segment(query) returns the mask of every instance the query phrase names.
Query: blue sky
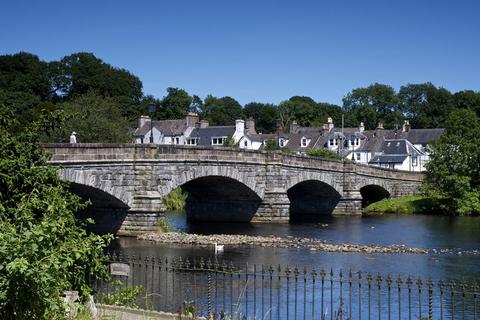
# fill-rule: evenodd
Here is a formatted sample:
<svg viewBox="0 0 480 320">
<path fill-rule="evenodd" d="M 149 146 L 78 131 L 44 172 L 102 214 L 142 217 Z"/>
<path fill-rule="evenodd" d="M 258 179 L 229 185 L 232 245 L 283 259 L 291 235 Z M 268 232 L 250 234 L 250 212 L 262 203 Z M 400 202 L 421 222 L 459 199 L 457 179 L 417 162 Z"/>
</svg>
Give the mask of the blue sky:
<svg viewBox="0 0 480 320">
<path fill-rule="evenodd" d="M 208 94 L 234 97 L 243 104 L 252 101 L 277 103 L 294 95 L 312 96 L 315 100 L 340 104 L 343 96 L 352 89 L 378 82 L 391 85 L 397 89 L 403 84 L 429 81 L 452 91 L 467 89 L 480 90 L 480 1 L 409 0 L 395 1 L 264 1 L 236 0 L 211 1 L 205 0 L 179 1 L 107 1 L 39 1 L 3 0 L 0 9 L 0 54 L 9 54 L 21 51 L 31 52 L 48 61 L 81 51 L 93 52 L 96 56 L 115 66 L 128 69 L 142 80 L 145 93 L 161 98 L 169 86 L 184 88 L 190 93 L 204 97 Z"/>
</svg>

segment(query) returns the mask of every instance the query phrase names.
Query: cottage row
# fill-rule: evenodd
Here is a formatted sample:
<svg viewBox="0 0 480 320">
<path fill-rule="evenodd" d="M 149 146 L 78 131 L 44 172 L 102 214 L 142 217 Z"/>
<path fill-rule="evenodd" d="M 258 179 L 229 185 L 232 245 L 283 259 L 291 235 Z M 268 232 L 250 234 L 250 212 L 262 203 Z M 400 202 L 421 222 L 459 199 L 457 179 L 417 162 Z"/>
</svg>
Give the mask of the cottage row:
<svg viewBox="0 0 480 320">
<path fill-rule="evenodd" d="M 445 131 L 441 128 L 431 129 L 413 129 L 407 120 L 401 129 L 385 130 L 380 122 L 375 130 L 365 130 L 363 123 L 355 128 L 336 128 L 331 117 L 322 127 L 300 127 L 294 121 L 290 126 L 290 131 L 285 133 L 281 125 L 277 125 L 277 132 L 273 134 L 256 133 L 254 119 L 236 120 L 235 126 L 210 126 L 207 120 L 200 120 L 198 115 L 190 112 L 185 119 L 151 121 L 150 117 L 142 116 L 139 120 L 138 128 L 134 131 L 135 143 L 150 143 L 174 145 L 207 146 L 223 146 L 229 138 L 241 149 L 258 150 L 264 149 L 268 141 L 273 141 L 277 146 L 288 148 L 291 152 L 301 155 L 306 154 L 309 149 L 325 149 L 335 152 L 338 156 L 360 163 L 387 168 L 408 171 L 424 171 L 426 164 L 429 160 L 429 145 Z"/>
</svg>

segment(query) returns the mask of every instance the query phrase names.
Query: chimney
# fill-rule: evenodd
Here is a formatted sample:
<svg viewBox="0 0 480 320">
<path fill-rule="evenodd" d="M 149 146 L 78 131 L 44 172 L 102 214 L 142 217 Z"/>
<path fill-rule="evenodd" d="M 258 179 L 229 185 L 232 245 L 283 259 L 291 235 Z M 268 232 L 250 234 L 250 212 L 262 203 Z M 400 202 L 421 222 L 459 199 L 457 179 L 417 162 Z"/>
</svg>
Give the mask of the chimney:
<svg viewBox="0 0 480 320">
<path fill-rule="evenodd" d="M 409 123 L 409 120 L 405 120 L 404 122 L 402 131 L 405 132 L 409 132 L 409 131 L 411 127 Z"/>
<path fill-rule="evenodd" d="M 247 134 L 256 134 L 255 126 L 255 122 L 253 118 L 254 117 L 249 117 L 246 122 L 246 130 Z"/>
<path fill-rule="evenodd" d="M 276 122 L 276 131 L 277 135 L 279 135 L 283 134 L 284 129 L 282 124 L 281 120 L 277 119 Z"/>
<path fill-rule="evenodd" d="M 200 128 L 207 128 L 209 126 L 209 122 L 206 120 L 201 120 L 200 123 Z"/>
<path fill-rule="evenodd" d="M 236 134 L 237 132 L 242 135 L 244 134 L 245 130 L 245 122 L 246 121 L 240 119 L 236 120 L 235 130 Z"/>
<path fill-rule="evenodd" d="M 290 133 L 292 134 L 297 132 L 299 127 L 296 121 L 294 120 L 290 126 Z"/>
<path fill-rule="evenodd" d="M 140 128 L 145 124 L 150 122 L 150 117 L 148 116 L 141 115 L 139 119 L 138 126 L 138 128 Z"/>
<path fill-rule="evenodd" d="M 324 126 L 324 129 L 330 131 L 334 128 L 333 119 L 330 117 L 327 118 L 327 122 Z"/>
<path fill-rule="evenodd" d="M 365 129 L 364 122 L 361 122 L 359 127 L 359 131 L 360 133 L 364 132 Z"/>
<path fill-rule="evenodd" d="M 197 113 L 189 112 L 186 117 L 186 127 L 195 127 L 195 124 L 199 121 L 199 117 Z"/>
<path fill-rule="evenodd" d="M 383 124 L 383 122 L 378 122 L 377 128 L 375 129 L 384 129 Z"/>
</svg>

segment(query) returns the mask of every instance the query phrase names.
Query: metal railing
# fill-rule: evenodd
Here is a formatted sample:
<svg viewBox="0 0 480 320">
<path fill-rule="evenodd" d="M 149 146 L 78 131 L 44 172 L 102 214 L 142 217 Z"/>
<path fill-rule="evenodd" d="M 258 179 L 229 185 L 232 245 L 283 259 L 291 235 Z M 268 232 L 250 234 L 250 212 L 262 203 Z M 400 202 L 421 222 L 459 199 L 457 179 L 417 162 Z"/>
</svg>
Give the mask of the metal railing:
<svg viewBox="0 0 480 320">
<path fill-rule="evenodd" d="M 304 319 L 323 319 L 327 320 L 356 319 L 477 319 L 477 308 L 479 292 L 478 282 L 448 281 L 366 273 L 358 271 L 329 270 L 316 268 L 247 264 L 240 266 L 225 262 L 206 259 L 191 260 L 179 258 L 154 258 L 117 255 L 108 255 L 111 264 L 125 267 L 121 273 L 112 270 L 112 277 L 118 285 L 107 282 L 96 282 L 97 299 L 101 300 L 103 296 L 129 288 L 141 286 L 145 291 L 137 301 L 139 307 L 174 313 L 183 313 L 188 310 L 192 314 L 220 319 Z"/>
</svg>

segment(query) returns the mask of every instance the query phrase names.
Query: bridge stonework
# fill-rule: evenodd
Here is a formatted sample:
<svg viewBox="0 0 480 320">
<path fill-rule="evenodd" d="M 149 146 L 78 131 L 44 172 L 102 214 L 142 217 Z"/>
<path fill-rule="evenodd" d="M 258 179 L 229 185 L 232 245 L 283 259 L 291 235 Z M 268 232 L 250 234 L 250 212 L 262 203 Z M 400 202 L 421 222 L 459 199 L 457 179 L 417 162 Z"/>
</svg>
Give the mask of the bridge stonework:
<svg viewBox="0 0 480 320">
<path fill-rule="evenodd" d="M 291 214 L 293 191 L 298 186 L 305 186 L 295 193 L 301 196 L 311 190 L 313 194 L 305 203 L 314 205 L 322 199 L 317 197 L 327 191 L 331 195 L 328 201 L 334 205 L 330 213 L 336 215 L 360 215 L 363 197 L 361 191 L 363 187 L 374 186 L 386 191 L 392 198 L 417 193 L 423 176 L 418 173 L 394 171 L 346 162 L 267 152 L 233 150 L 225 148 L 216 149 L 199 147 L 122 144 L 47 144 L 41 146 L 52 154 L 50 163 L 58 167 L 62 178 L 73 183 L 109 196 L 116 200 L 111 203 L 123 204 L 126 212 L 117 233 L 130 235 L 154 229 L 157 222 L 166 210 L 161 199 L 178 186 L 189 187 L 197 196 L 191 198 L 193 210 L 191 215 L 194 219 L 213 220 L 217 218 L 214 213 L 208 213 L 218 206 L 224 206 L 233 212 L 226 220 L 237 220 L 235 215 L 236 209 L 255 210 L 248 220 L 254 222 L 288 222 Z M 208 200 L 199 199 L 206 188 L 214 195 Z M 223 200 L 215 193 L 222 193 L 228 196 L 228 200 Z M 198 211 L 203 208 L 207 212 L 200 216 Z M 194 181 L 204 181 L 196 186 Z M 229 188 L 222 183 L 230 183 Z M 239 196 L 236 200 L 237 189 Z"/>
</svg>

